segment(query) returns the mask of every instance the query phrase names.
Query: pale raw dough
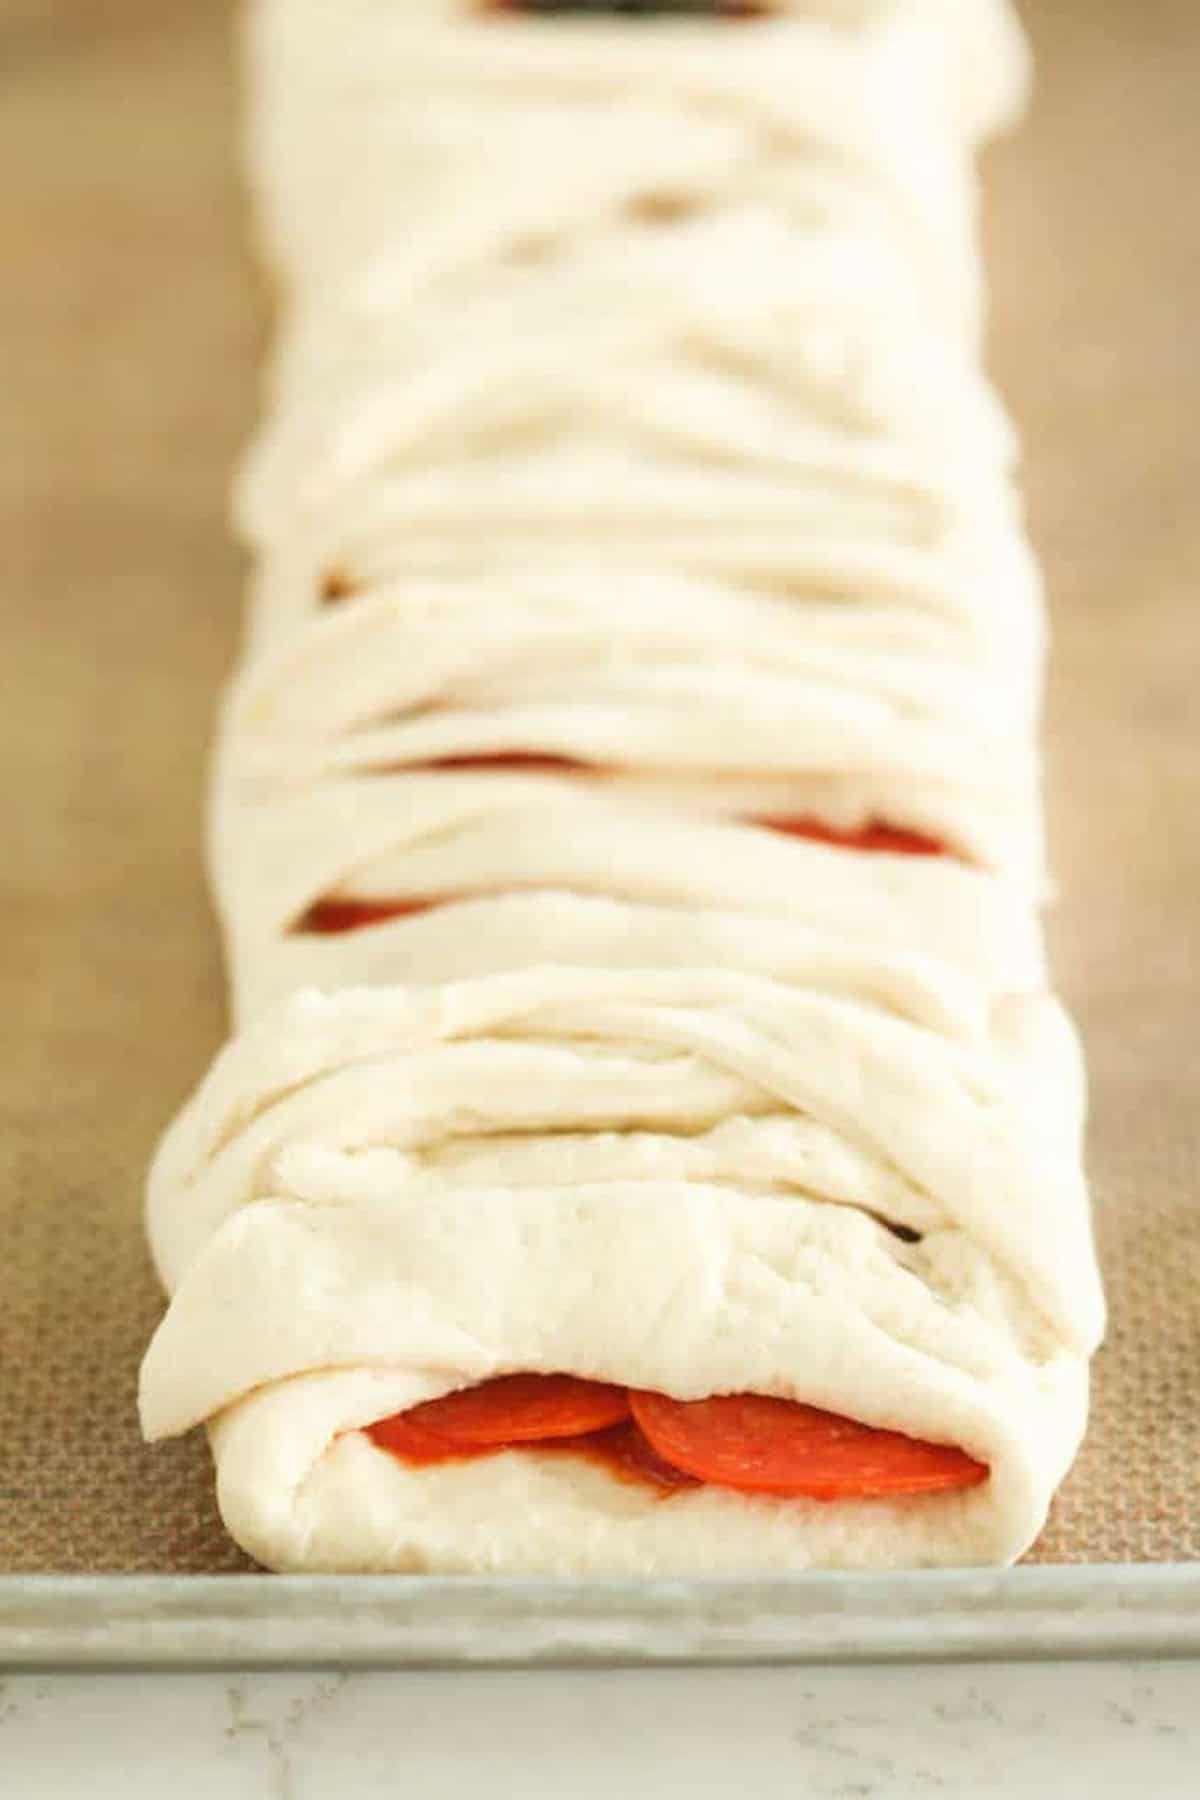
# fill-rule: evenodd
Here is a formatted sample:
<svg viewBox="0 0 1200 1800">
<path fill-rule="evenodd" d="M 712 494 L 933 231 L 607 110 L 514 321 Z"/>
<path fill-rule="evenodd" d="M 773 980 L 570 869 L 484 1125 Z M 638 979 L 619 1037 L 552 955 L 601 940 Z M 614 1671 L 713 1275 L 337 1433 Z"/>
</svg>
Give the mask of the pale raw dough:
<svg viewBox="0 0 1200 1800">
<path fill-rule="evenodd" d="M 559 1370 L 693 1397 L 737 1388 L 801 1398 L 878 1424 L 959 1443 L 992 1466 L 987 1487 L 953 1500 L 904 1506 L 770 1508 L 774 1563 L 967 1561 L 1015 1555 L 1036 1529 L 1084 1425 L 1087 1357 L 1102 1322 L 1079 1159 L 1083 1091 L 1073 1037 L 1053 1002 L 1037 996 L 999 1000 L 982 1013 L 919 973 L 817 950 L 797 956 L 793 978 L 707 971 L 534 970 L 421 990 L 377 988 L 298 996 L 233 1043 L 166 1139 L 151 1184 L 151 1240 L 174 1302 L 143 1367 L 143 1422 L 153 1436 L 214 1418 L 225 1515 L 256 1555 L 291 1566 L 567 1569 L 576 1543 L 580 1569 L 681 1569 L 719 1519 L 707 1566 L 736 1569 L 754 1561 L 753 1503 L 729 1497 L 609 1495 L 581 1539 L 578 1516 L 610 1478 L 514 1453 L 503 1479 L 532 1506 L 538 1532 L 483 1505 L 491 1476 L 477 1465 L 416 1476 L 366 1444 L 348 1450 L 338 1434 L 402 1406 L 511 1369 Z M 697 1519 L 676 1538 L 661 1512 Z M 282 1459 L 277 1434 L 299 1434 Z M 888 1227 L 920 1230 L 911 1244 Z"/>
<path fill-rule="evenodd" d="M 981 373 L 973 149 L 1022 104 L 1025 48 L 1003 0 L 795 0 L 767 22 L 483 19 L 456 0 L 259 0 L 249 9 L 250 159 L 264 244 L 285 301 L 265 426 L 243 471 L 238 513 L 257 560 L 246 652 L 223 711 L 210 844 L 240 1030 L 161 1144 L 149 1184 L 150 1243 L 172 1303 L 144 1361 L 140 1406 L 150 1437 L 210 1425 L 224 1519 L 257 1558 L 280 1569 L 665 1574 L 1004 1562 L 1031 1543 L 1084 1430 L 1088 1359 L 1104 1324 L 1081 1161 L 1084 1085 L 1074 1033 L 1049 993 L 1035 903 L 1044 884 L 1036 745 L 1044 639 L 1039 579 L 1021 529 L 1012 431 Z M 774 1501 L 711 1488 L 661 1498 L 582 1462 L 528 1452 L 416 1471 L 375 1448 L 360 1427 L 457 1387 L 518 1370 L 573 1373 L 690 1398 L 744 1390 L 791 1398 L 970 1451 L 991 1473 L 970 1492 L 899 1503 Z M 872 856 L 782 835 L 763 822 L 804 816 L 841 830 L 883 820 L 946 842 L 955 857 Z M 301 929 L 317 902 L 401 898 L 433 909 L 339 936 Z M 558 771 L 443 766 L 513 752 L 566 759 Z"/>
</svg>

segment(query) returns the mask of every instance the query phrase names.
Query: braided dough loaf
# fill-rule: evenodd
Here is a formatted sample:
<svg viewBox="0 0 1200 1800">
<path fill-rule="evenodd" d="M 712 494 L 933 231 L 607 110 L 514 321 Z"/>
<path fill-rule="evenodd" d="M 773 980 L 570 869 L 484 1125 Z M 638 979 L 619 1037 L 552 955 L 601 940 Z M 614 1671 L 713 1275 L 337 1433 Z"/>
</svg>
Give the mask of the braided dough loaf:
<svg viewBox="0 0 1200 1800">
<path fill-rule="evenodd" d="M 1075 1037 L 1048 990 L 1036 906 L 1043 882 L 1036 746 L 1043 640 L 1039 585 L 1019 521 L 1011 430 L 981 374 L 972 152 L 1021 105 L 1024 47 L 1001 0 L 813 0 L 759 20 L 494 17 L 446 0 L 259 0 L 249 11 L 251 165 L 264 241 L 284 302 L 266 425 L 244 468 L 238 512 L 257 561 L 245 656 L 223 711 L 211 846 L 239 1031 L 163 1141 L 149 1184 L 150 1242 L 172 1302 L 142 1368 L 142 1421 L 153 1438 L 208 1422 L 228 1528 L 259 1560 L 279 1568 L 665 1573 L 972 1563 L 1011 1560 L 1032 1541 L 1084 1429 L 1088 1360 L 1104 1322 L 1081 1165 L 1083 1082 Z M 890 1501 L 779 1500 L 708 1485 L 661 1498 L 581 1460 L 529 1450 L 417 1469 L 377 1448 L 362 1427 L 455 1389 L 515 1371 L 566 1373 L 690 1399 L 740 1391 L 778 1396 L 967 1451 L 991 1472 L 969 1491 Z M 882 823 L 937 854 L 863 853 L 840 841 Z M 359 908 L 361 930 L 320 927 Z"/>
</svg>

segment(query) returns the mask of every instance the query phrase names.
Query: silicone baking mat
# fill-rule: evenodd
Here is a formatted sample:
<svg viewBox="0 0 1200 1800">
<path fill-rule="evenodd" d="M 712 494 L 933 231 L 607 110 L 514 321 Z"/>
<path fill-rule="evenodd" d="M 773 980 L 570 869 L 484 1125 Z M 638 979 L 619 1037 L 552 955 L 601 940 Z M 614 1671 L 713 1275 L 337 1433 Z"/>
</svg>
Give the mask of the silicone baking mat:
<svg viewBox="0 0 1200 1800">
<path fill-rule="evenodd" d="M 136 1367 L 161 1305 L 140 1239 L 140 1186 L 154 1137 L 216 1047 L 222 1028 L 221 973 L 200 870 L 204 767 L 217 684 L 232 655 L 241 575 L 224 521 L 231 462 L 254 412 L 261 307 L 242 253 L 231 20 L 225 6 L 184 0 L 0 0 L 0 353 L 6 360 L 0 439 L 4 633 L 0 758 L 7 807 L 0 954 L 5 1046 L 0 1171 L 0 1572 L 235 1572 L 249 1566 L 221 1533 L 202 1434 L 151 1450 L 139 1444 L 134 1413 Z M 1052 923 L 1059 979 L 1088 1037 L 1094 1096 L 1092 1165 L 1113 1328 L 1097 1365 L 1092 1434 L 1036 1555 L 1047 1562 L 1171 1561 L 1200 1557 L 1200 1122 L 1195 1077 L 1200 901 L 1200 744 L 1194 723 L 1200 565 L 1200 362 L 1190 338 L 1200 303 L 1200 214 L 1192 192 L 1200 157 L 1200 23 L 1193 0 L 1061 0 L 1028 8 L 1042 73 L 1034 121 L 986 164 L 995 369 L 1026 437 L 1032 525 L 1050 577 L 1056 633 L 1048 754 L 1051 833 L 1064 897 Z"/>
</svg>

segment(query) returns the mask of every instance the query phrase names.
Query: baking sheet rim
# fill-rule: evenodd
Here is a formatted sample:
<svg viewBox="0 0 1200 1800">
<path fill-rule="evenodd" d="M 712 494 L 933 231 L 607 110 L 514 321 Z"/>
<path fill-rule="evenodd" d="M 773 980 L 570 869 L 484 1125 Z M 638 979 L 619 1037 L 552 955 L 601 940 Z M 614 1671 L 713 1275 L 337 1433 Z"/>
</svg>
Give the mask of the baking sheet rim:
<svg viewBox="0 0 1200 1800">
<path fill-rule="evenodd" d="M 329 1667 L 442 1668 L 612 1666 L 1150 1657 L 1200 1657 L 1200 1562 L 1153 1565 L 1083 1565 L 865 1575 L 824 1572 L 770 1580 L 567 1582 L 404 1576 L 0 1575 L 0 1668 L 153 1669 Z"/>
</svg>

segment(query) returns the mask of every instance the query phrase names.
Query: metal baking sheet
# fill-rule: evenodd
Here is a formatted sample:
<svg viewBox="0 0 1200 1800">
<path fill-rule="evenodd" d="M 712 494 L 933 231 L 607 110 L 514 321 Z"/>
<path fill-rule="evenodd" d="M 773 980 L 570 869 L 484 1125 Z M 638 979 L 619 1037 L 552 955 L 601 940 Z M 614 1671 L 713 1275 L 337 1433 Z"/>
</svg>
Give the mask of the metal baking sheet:
<svg viewBox="0 0 1200 1800">
<path fill-rule="evenodd" d="M 0 1579 L 0 1667 L 45 1669 L 362 1667 L 433 1668 L 779 1664 L 1200 1656 L 1200 1564 L 908 1572 L 887 1577 L 823 1573 L 777 1580 L 564 1583 L 408 1577 L 267 1577 L 49 1576 Z"/>
</svg>

